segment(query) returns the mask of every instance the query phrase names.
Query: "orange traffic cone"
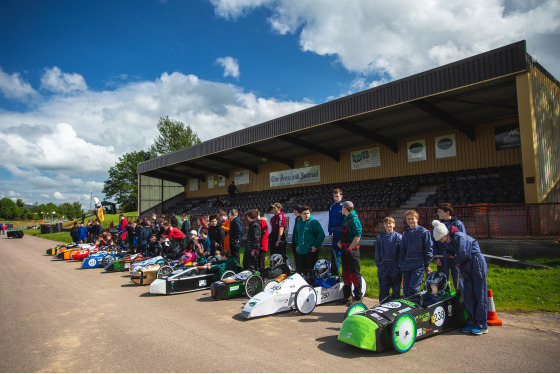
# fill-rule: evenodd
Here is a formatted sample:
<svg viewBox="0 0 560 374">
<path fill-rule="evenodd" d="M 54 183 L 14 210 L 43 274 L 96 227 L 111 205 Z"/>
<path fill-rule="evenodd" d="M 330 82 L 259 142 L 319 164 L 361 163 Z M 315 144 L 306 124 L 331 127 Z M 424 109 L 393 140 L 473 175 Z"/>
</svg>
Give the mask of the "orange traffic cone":
<svg viewBox="0 0 560 374">
<path fill-rule="evenodd" d="M 487 324 L 490 326 L 501 326 L 502 324 L 502 320 L 498 319 L 494 303 L 492 291 L 488 288 L 488 301 L 487 320 Z"/>
</svg>

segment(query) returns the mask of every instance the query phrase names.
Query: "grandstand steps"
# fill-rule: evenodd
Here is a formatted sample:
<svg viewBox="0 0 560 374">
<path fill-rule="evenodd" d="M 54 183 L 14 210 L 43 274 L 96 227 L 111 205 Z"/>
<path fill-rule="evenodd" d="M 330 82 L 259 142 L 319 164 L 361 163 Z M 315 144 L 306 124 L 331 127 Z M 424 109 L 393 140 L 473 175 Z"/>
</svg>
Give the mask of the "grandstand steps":
<svg viewBox="0 0 560 374">
<path fill-rule="evenodd" d="M 411 195 L 410 199 L 405 202 L 400 208 L 415 208 L 424 204 L 426 200 L 429 195 L 434 195 L 437 189 L 437 185 L 421 187 L 419 191 L 412 195 Z"/>
</svg>

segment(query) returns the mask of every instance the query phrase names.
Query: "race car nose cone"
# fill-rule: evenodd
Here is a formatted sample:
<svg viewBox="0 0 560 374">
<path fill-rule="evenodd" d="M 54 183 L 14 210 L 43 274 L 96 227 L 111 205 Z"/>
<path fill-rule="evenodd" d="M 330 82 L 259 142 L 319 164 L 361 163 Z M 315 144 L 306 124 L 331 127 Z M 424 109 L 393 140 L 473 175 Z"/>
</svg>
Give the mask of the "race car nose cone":
<svg viewBox="0 0 560 374">
<path fill-rule="evenodd" d="M 378 325 L 370 319 L 363 315 L 357 314 L 345 318 L 338 336 L 338 340 L 357 347 L 363 349 L 375 351 L 376 349 L 376 330 L 378 329 Z"/>
<path fill-rule="evenodd" d="M 150 285 L 150 293 L 155 294 L 166 294 L 166 280 L 164 279 L 157 279 L 155 280 Z"/>
</svg>

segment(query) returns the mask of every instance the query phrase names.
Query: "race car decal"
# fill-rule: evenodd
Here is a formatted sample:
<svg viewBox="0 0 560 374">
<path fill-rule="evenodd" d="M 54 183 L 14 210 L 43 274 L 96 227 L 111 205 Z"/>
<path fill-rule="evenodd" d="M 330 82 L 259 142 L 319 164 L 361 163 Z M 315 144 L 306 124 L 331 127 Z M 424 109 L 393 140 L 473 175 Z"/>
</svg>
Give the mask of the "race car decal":
<svg viewBox="0 0 560 374">
<path fill-rule="evenodd" d="M 444 309 L 440 306 L 438 306 L 434 311 L 434 313 L 432 317 L 432 323 L 439 327 L 440 326 L 442 326 L 445 320 L 445 313 Z"/>
<path fill-rule="evenodd" d="M 423 330 L 422 328 L 419 328 L 418 327 L 417 332 L 416 336 L 418 337 L 422 335 L 423 331 Z"/>
<path fill-rule="evenodd" d="M 390 303 L 385 303 L 381 305 L 381 306 L 386 308 L 397 309 L 401 307 L 403 305 L 399 302 L 388 302 Z"/>
<path fill-rule="evenodd" d="M 412 309 L 409 307 L 408 307 L 400 310 L 399 309 L 399 313 L 403 313 L 408 311 Z"/>
<path fill-rule="evenodd" d="M 234 285 L 236 286 L 231 286 L 230 289 L 230 291 L 240 290 L 239 289 L 240 286 L 238 285 Z"/>
<path fill-rule="evenodd" d="M 424 322 L 428 321 L 430 317 L 430 313 L 428 312 L 417 316 L 415 316 L 415 319 L 417 323 L 420 322 Z"/>
<path fill-rule="evenodd" d="M 88 262 L 88 265 L 90 266 L 94 266 L 98 263 L 97 262 L 95 259 L 90 259 Z"/>
<path fill-rule="evenodd" d="M 206 280 L 204 279 L 200 280 L 199 281 L 199 287 L 206 286 L 207 284 Z"/>
</svg>

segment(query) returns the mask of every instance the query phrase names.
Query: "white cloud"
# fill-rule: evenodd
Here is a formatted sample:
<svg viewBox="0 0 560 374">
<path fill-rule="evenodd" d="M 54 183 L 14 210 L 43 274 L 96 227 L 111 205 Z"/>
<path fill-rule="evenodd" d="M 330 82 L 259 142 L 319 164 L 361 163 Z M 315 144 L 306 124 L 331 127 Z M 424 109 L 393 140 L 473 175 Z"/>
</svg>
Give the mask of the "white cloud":
<svg viewBox="0 0 560 374">
<path fill-rule="evenodd" d="M 219 58 L 215 61 L 220 64 L 224 69 L 224 73 L 223 75 L 224 77 L 231 76 L 235 78 L 239 78 L 239 65 L 237 59 L 227 56 L 229 57 Z"/>
<path fill-rule="evenodd" d="M 212 0 L 218 15 L 227 18 L 234 18 L 245 14 L 255 7 L 265 6 L 271 9 L 272 14 L 269 19 L 272 29 L 281 34 L 291 33 L 298 34 L 302 50 L 326 56 L 335 56 L 348 71 L 367 76 L 389 76 L 392 80 L 403 77 L 524 39 L 528 41 L 529 53 L 536 57 L 556 76 L 560 75 L 557 62 L 560 56 L 560 1 L 554 0 L 527 1 L 515 0 L 473 0 L 468 2 L 439 0 L 415 1 L 404 0 L 384 1 L 360 0 L 351 1 L 327 0 L 294 1 L 288 0 L 258 1 L 237 0 Z"/>
<path fill-rule="evenodd" d="M 159 117 L 166 115 L 191 126 L 203 141 L 304 109 L 313 104 L 308 102 L 281 101 L 259 97 L 234 85 L 201 80 L 194 75 L 163 73 L 158 79 L 126 84 L 112 90 L 94 92 L 87 90 L 47 97 L 27 112 L 0 111 L 0 154 L 1 166 L 11 174 L 12 178 L 0 178 L 0 191 L 18 191 L 26 203 L 57 201 L 79 201 L 89 207 L 89 190 L 100 196 L 108 169 L 116 163 L 122 154 L 148 148 L 157 135 L 156 125 Z"/>
<path fill-rule="evenodd" d="M 4 72 L 0 66 L 0 90 L 5 97 L 9 99 L 25 99 L 25 98 L 37 96 L 38 94 L 32 87 L 30 84 L 24 81 L 19 73 L 8 74 Z"/>
<path fill-rule="evenodd" d="M 222 17 L 229 19 L 235 19 L 245 14 L 245 13 L 253 8 L 271 3 L 274 1 L 272 0 L 209 0 L 215 6 L 215 10 L 216 14 Z"/>
<path fill-rule="evenodd" d="M 50 68 L 46 68 L 45 72 L 41 78 L 41 88 L 57 93 L 67 93 L 75 91 L 83 91 L 87 90 L 87 85 L 84 78 L 80 74 L 74 73 L 63 73 L 60 68 L 56 67 Z"/>
</svg>

